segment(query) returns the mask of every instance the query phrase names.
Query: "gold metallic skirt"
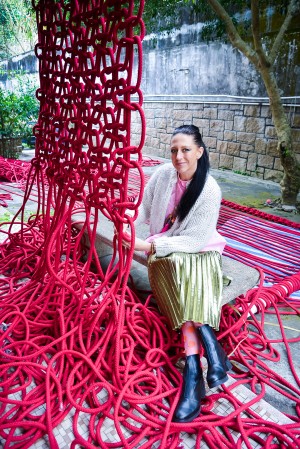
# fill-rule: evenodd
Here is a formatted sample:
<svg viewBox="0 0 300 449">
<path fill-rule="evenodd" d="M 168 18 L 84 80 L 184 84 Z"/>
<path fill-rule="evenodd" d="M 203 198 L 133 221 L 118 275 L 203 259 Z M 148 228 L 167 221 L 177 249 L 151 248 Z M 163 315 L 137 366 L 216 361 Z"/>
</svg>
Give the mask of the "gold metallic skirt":
<svg viewBox="0 0 300 449">
<path fill-rule="evenodd" d="M 215 251 L 208 251 L 208 252 L 192 254 L 188 253 L 173 253 L 166 257 L 157 258 L 155 254 L 148 257 L 148 269 L 149 281 L 155 298 L 161 313 L 169 319 L 173 329 L 180 328 L 184 322 L 191 321 L 208 324 L 218 331 L 220 319 L 223 284 L 221 255 Z"/>
</svg>

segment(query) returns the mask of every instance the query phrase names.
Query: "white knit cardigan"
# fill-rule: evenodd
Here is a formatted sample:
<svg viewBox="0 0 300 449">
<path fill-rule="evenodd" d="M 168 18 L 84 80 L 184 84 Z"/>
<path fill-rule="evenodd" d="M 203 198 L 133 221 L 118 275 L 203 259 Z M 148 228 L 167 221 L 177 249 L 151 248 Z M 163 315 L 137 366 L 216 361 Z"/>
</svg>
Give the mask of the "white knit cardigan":
<svg viewBox="0 0 300 449">
<path fill-rule="evenodd" d="M 221 191 L 219 186 L 215 180 L 211 175 L 207 175 L 207 179 L 200 195 L 188 214 L 182 222 L 179 222 L 177 217 L 172 227 L 161 236 L 155 239 L 156 253 L 158 257 L 163 257 L 168 255 L 173 252 L 198 253 L 208 242 L 215 230 L 219 214 L 221 199 Z M 146 186 L 142 203 L 139 209 L 139 214 L 135 224 L 150 222 L 150 235 L 159 234 L 164 225 L 167 208 L 170 201 L 172 191 L 177 181 L 177 172 L 172 164 L 167 163 L 158 168 L 156 172 L 152 175 Z"/>
</svg>

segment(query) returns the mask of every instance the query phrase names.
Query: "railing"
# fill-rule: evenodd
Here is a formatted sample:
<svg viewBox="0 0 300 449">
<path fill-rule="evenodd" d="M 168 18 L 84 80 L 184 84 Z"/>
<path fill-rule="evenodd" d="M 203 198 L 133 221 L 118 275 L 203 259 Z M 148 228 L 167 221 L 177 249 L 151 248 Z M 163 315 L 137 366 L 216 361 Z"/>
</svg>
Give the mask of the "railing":
<svg viewBox="0 0 300 449">
<path fill-rule="evenodd" d="M 177 103 L 211 103 L 209 104 L 217 103 L 230 104 L 253 105 L 264 105 L 269 106 L 270 102 L 268 97 L 246 97 L 242 96 L 220 95 L 174 95 L 152 94 L 144 94 L 144 103 L 150 102 Z M 281 97 L 284 106 L 300 107 L 300 96 L 290 96 L 288 97 Z"/>
</svg>

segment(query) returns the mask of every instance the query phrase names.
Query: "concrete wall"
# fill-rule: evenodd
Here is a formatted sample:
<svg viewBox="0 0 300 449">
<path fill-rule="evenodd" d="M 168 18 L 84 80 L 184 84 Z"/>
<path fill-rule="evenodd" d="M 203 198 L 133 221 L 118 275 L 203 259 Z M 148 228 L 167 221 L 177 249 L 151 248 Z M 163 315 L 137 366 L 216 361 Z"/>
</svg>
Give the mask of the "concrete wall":
<svg viewBox="0 0 300 449">
<path fill-rule="evenodd" d="M 145 145 L 143 150 L 144 154 L 170 158 L 170 150 L 169 146 L 171 135 L 175 127 L 185 124 L 193 124 L 199 127 L 210 154 L 211 167 L 218 169 L 227 169 L 267 180 L 278 182 L 282 179 L 283 172 L 277 149 L 277 140 L 268 105 L 262 105 L 211 103 L 190 103 L 148 101 L 143 105 L 147 124 Z M 300 162 L 300 107 L 286 106 L 286 111 L 293 129 L 293 134 L 297 156 Z M 132 126 L 132 143 L 136 143 L 140 135 L 140 124 L 133 117 Z"/>
<path fill-rule="evenodd" d="M 206 43 L 201 40 L 202 23 L 183 25 L 180 29 L 155 35 L 147 35 L 143 42 L 143 59 L 142 90 L 145 95 L 216 95 L 229 95 L 253 97 L 262 96 L 267 96 L 263 83 L 255 68 L 240 52 L 234 49 L 232 45 L 218 42 Z M 281 52 L 277 59 L 276 76 L 283 96 L 291 96 L 300 95 L 300 31 L 296 30 L 295 32 L 287 34 L 281 48 Z M 5 86 L 6 80 L 6 72 L 11 70 L 19 72 L 24 71 L 37 77 L 38 61 L 33 51 L 15 57 L 0 64 L 0 83 Z M 7 83 L 5 87 L 10 87 Z"/>
<path fill-rule="evenodd" d="M 254 97 L 267 95 L 264 85 L 257 71 L 247 58 L 229 44 L 214 42 L 207 44 L 201 40 L 202 23 L 192 25 L 183 25 L 179 30 L 175 30 L 171 33 L 163 33 L 159 35 L 148 35 L 143 42 L 143 66 L 142 89 L 144 94 L 197 95 L 206 95 L 219 94 Z M 276 77 L 283 96 L 291 96 L 300 95 L 300 31 L 287 34 L 275 66 Z"/>
<path fill-rule="evenodd" d="M 14 73 L 20 76 L 25 75 L 26 79 L 30 79 L 34 84 L 39 85 L 38 60 L 35 55 L 34 51 L 30 51 L 25 53 L 7 60 L 0 63 L 0 87 L 12 90 L 18 83 L 16 79 L 11 78 L 11 74 Z"/>
</svg>

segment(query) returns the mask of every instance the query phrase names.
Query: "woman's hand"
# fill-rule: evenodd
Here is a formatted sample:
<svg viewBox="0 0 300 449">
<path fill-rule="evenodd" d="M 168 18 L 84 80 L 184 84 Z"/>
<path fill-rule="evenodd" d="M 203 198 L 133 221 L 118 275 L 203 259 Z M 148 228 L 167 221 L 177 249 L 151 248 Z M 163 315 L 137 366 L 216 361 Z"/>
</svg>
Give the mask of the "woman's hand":
<svg viewBox="0 0 300 449">
<path fill-rule="evenodd" d="M 136 251 L 142 251 L 147 252 L 147 253 L 151 251 L 151 243 L 147 242 L 137 237 L 135 238 L 134 249 Z M 132 239 L 131 235 L 128 231 L 129 229 L 129 225 L 124 223 L 122 231 L 122 245 L 128 248 L 130 248 Z M 114 226 L 114 232 L 118 237 L 118 233 L 116 228 Z"/>
<path fill-rule="evenodd" d="M 150 243 L 139 238 L 136 238 L 135 241 L 134 249 L 137 251 L 143 251 L 147 252 L 147 253 L 151 251 L 151 243 Z"/>
<path fill-rule="evenodd" d="M 150 252 L 151 250 L 151 243 L 145 241 L 137 237 L 136 236 L 134 246 L 134 250 L 139 251 Z M 124 246 L 129 248 L 131 244 L 131 235 L 127 233 L 124 233 L 122 243 Z"/>
</svg>

